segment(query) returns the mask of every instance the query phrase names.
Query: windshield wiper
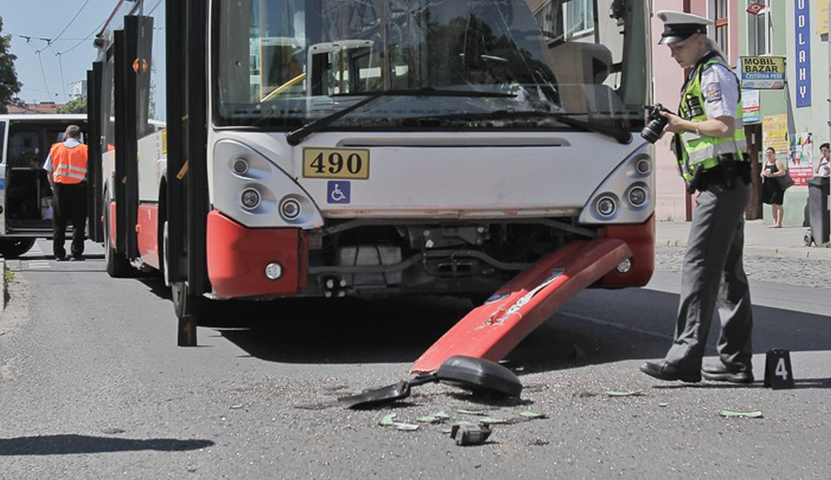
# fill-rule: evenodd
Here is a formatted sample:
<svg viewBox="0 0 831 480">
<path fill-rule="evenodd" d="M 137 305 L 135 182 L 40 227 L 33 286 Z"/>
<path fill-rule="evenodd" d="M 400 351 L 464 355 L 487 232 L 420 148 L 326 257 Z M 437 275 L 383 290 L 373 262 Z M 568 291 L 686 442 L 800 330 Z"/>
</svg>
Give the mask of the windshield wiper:
<svg viewBox="0 0 831 480">
<path fill-rule="evenodd" d="M 430 117 L 430 119 L 443 120 L 492 120 L 522 118 L 551 118 L 568 126 L 586 131 L 598 133 L 612 137 L 621 144 L 627 144 L 631 142 L 632 136 L 630 132 L 618 125 L 608 125 L 584 121 L 573 118 L 573 114 L 561 112 L 497 110 L 489 113 L 473 114 L 451 114 L 447 115 Z"/>
<path fill-rule="evenodd" d="M 432 88 L 422 88 L 418 89 L 390 90 L 379 91 L 348 107 L 309 123 L 287 134 L 287 142 L 294 147 L 311 134 L 319 131 L 352 112 L 382 97 L 395 96 L 428 97 L 456 97 L 479 98 L 514 98 L 515 94 L 504 93 L 450 90 L 439 90 Z"/>
</svg>

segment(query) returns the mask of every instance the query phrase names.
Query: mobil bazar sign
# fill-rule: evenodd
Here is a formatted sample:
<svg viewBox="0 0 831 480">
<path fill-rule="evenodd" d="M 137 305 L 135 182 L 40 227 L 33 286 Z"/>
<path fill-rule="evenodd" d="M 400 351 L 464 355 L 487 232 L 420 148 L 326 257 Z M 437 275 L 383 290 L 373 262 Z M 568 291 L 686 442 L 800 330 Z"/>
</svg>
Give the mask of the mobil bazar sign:
<svg viewBox="0 0 831 480">
<path fill-rule="evenodd" d="M 785 57 L 765 56 L 742 56 L 741 60 L 740 77 L 742 88 L 747 89 L 783 89 L 785 84 Z"/>
</svg>

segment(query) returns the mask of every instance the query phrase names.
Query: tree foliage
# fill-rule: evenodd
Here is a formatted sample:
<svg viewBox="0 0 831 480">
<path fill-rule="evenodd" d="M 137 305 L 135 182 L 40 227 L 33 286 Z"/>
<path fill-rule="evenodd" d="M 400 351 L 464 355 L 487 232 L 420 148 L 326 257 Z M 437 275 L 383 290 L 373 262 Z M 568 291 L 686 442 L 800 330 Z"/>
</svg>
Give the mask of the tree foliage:
<svg viewBox="0 0 831 480">
<path fill-rule="evenodd" d="M 86 96 L 80 96 L 70 101 L 63 106 L 58 108 L 57 112 L 66 114 L 75 113 L 87 113 L 87 100 Z"/>
<path fill-rule="evenodd" d="M 15 68 L 14 63 L 17 58 L 14 54 L 10 53 L 11 35 L 2 36 L 2 28 L 3 26 L 2 17 L 0 17 L 0 113 L 7 113 L 7 106 L 21 89 L 22 85 L 18 80 Z"/>
</svg>

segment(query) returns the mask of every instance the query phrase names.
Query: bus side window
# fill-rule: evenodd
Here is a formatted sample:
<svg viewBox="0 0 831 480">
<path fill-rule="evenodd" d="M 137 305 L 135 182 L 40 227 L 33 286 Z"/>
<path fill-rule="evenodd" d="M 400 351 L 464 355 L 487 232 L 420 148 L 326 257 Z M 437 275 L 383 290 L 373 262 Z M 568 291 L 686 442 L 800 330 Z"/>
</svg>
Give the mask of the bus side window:
<svg viewBox="0 0 831 480">
<path fill-rule="evenodd" d="M 0 120 L 0 163 L 2 163 L 5 157 L 4 153 L 5 151 L 5 137 L 6 123 Z"/>
<path fill-rule="evenodd" d="M 40 134 L 36 131 L 17 131 L 11 130 L 9 137 L 9 141 L 7 162 L 8 166 L 15 167 L 31 167 L 36 162 L 40 167 L 45 159 L 45 155 L 42 155 L 40 143 Z"/>
</svg>

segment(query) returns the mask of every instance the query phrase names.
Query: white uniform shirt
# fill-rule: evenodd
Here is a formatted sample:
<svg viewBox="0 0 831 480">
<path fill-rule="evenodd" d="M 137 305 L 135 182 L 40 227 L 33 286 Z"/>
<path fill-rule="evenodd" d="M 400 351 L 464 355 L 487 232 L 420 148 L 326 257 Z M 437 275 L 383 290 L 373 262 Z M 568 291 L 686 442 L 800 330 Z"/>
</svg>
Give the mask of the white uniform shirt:
<svg viewBox="0 0 831 480">
<path fill-rule="evenodd" d="M 700 84 L 703 96 L 705 100 L 705 111 L 709 119 L 726 116 L 736 119 L 736 129 L 743 127 L 741 118 L 736 118 L 736 114 L 739 100 L 739 89 L 736 77 L 727 67 L 719 64 L 715 64 L 709 66 L 702 71 Z"/>
<path fill-rule="evenodd" d="M 824 177 L 831 177 L 831 162 L 829 162 L 829 159 L 821 158 L 820 161 L 817 176 Z"/>
</svg>

